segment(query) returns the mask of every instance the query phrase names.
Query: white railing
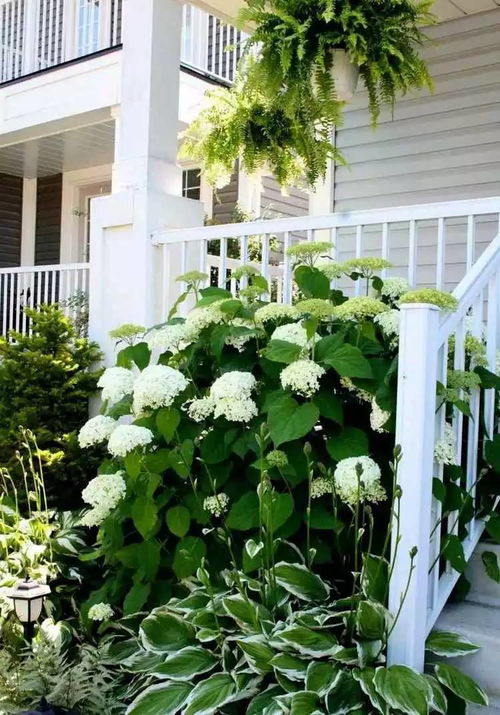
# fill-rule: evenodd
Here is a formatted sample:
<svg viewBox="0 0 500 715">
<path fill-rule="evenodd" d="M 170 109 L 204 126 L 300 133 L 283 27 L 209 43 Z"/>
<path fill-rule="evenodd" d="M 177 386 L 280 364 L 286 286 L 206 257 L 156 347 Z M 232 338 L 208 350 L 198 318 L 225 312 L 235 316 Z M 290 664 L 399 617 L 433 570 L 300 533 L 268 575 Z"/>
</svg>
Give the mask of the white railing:
<svg viewBox="0 0 500 715">
<path fill-rule="evenodd" d="M 165 307 L 182 292 L 183 286 L 171 284 L 172 275 L 167 275 L 170 266 L 175 266 L 179 275 L 194 267 L 208 274 L 209 265 L 213 276 L 214 261 L 219 263 L 219 285 L 225 282 L 229 257 L 233 260 L 231 268 L 248 263 L 249 239 L 260 244 L 259 267 L 263 276 L 269 279 L 272 271 L 275 283 L 281 277 L 281 285 L 278 291 L 280 302 L 292 302 L 292 266 L 285 249 L 298 241 L 332 241 L 331 258 L 341 262 L 351 257 L 376 256 L 390 260 L 394 265 L 383 274 L 406 276 L 411 285 L 453 290 L 472 267 L 484 249 L 498 233 L 500 218 L 500 198 L 482 199 L 334 214 L 322 217 L 306 217 L 264 220 L 245 223 L 156 232 L 153 239 L 163 252 L 164 278 L 163 303 Z M 358 280 L 353 290 L 349 283 L 340 281 L 338 287 L 358 294 L 363 288 Z M 270 240 L 279 245 L 279 251 L 274 250 L 271 262 Z M 277 271 L 272 264 L 281 264 Z"/>
<path fill-rule="evenodd" d="M 399 483 L 402 489 L 401 512 L 401 540 L 397 547 L 394 574 L 391 585 L 390 607 L 396 612 L 409 583 L 406 600 L 391 640 L 389 656 L 392 662 L 402 662 L 419 669 L 423 667 L 425 638 L 437 620 L 459 578 L 459 573 L 452 568 L 444 553 L 451 540 L 455 540 L 454 550 L 460 552 L 465 563 L 470 558 L 483 532 L 484 523 L 473 516 L 466 524 L 461 524 L 461 511 L 443 514 L 441 502 L 433 496 L 436 482 L 443 484 L 443 465 L 434 460 L 435 443 L 443 437 L 446 422 L 451 425 L 456 445 L 456 465 L 460 466 L 464 477 L 455 482 L 469 494 L 473 513 L 477 513 L 476 489 L 478 481 L 478 463 L 483 438 L 491 438 L 495 431 L 495 393 L 489 389 L 482 397 L 479 389 L 473 390 L 469 399 L 464 394 L 464 400 L 469 403 L 470 416 L 453 407 L 452 416 L 436 395 L 437 381 L 446 386 L 449 369 L 462 370 L 473 368 L 465 347 L 466 337 L 471 335 L 485 343 L 489 369 L 495 372 L 497 350 L 500 346 L 500 236 L 498 234 L 454 292 L 460 306 L 456 312 L 445 317 L 432 305 L 416 305 L 403 307 L 400 339 L 397 426 L 396 442 L 402 446 L 402 460 L 399 472 Z M 414 571 L 410 579 L 410 550 L 416 546 L 418 550 Z M 468 531 L 463 539 L 463 528 Z"/>
<path fill-rule="evenodd" d="M 434 444 L 442 437 L 446 419 L 450 421 L 457 444 L 456 462 L 463 467 L 463 487 L 475 501 L 481 423 L 491 436 L 494 426 L 494 396 L 490 390 L 482 400 L 478 389 L 471 395 L 471 418 L 455 409 L 451 418 L 437 402 L 437 382 L 446 386 L 449 365 L 457 370 L 470 369 L 464 343 L 468 333 L 485 341 L 490 370 L 495 371 L 496 352 L 500 344 L 500 197 L 312 217 L 293 218 L 159 232 L 152 237 L 163 257 L 163 315 L 185 288 L 174 280 L 175 276 L 196 268 L 209 275 L 211 285 L 224 286 L 236 294 L 237 286 L 231 275 L 236 267 L 249 263 L 249 245 L 256 266 L 272 285 L 272 297 L 279 302 L 292 302 L 292 268 L 285 249 L 299 241 L 330 241 L 330 257 L 338 262 L 352 257 L 377 256 L 393 262 L 394 266 L 383 273 L 407 277 L 410 285 L 454 289 L 460 306 L 455 314 L 443 320 L 437 308 L 429 305 L 413 305 L 402 308 L 396 441 L 404 451 L 398 479 L 402 488 L 400 527 L 401 532 L 390 596 L 390 608 L 396 613 L 408 584 L 411 549 L 417 545 L 418 551 L 406 601 L 397 627 L 391 636 L 389 652 L 390 661 L 422 669 L 425 639 L 445 605 L 459 577 L 442 555 L 445 538 L 459 536 L 459 514 L 442 515 L 440 502 L 433 498 L 433 480 L 443 481 L 443 467 L 434 461 Z M 465 559 L 469 559 L 482 533 L 484 523 L 474 518 L 467 523 L 467 535 L 461 546 Z M 359 280 L 353 292 L 361 289 Z"/>
<path fill-rule="evenodd" d="M 89 264 L 85 263 L 30 267 L 0 268 L 0 334 L 5 338 L 11 330 L 25 334 L 30 332 L 30 320 L 24 309 L 28 308 L 36 308 L 44 304 L 59 304 L 64 313 L 71 319 L 78 318 L 82 310 L 82 297 L 88 293 L 89 273 Z"/>
<path fill-rule="evenodd" d="M 0 82 L 4 82 L 118 45 L 121 40 L 121 8 L 122 0 L 3 0 L 0 4 Z"/>
<path fill-rule="evenodd" d="M 192 5 L 186 4 L 183 8 L 183 29 L 181 49 L 181 62 L 197 71 L 227 83 L 233 82 L 242 50 L 242 43 L 246 36 L 234 26 L 226 24 L 219 19 Z"/>
</svg>

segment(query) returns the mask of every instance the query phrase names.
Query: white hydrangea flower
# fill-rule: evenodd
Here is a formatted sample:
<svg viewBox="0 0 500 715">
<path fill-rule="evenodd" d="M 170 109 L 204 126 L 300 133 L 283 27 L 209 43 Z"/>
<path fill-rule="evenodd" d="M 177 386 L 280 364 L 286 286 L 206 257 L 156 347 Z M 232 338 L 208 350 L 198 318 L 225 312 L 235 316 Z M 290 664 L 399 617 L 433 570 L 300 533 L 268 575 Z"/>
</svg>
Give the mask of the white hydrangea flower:
<svg viewBox="0 0 500 715">
<path fill-rule="evenodd" d="M 211 397 L 206 397 L 197 399 L 187 403 L 182 407 L 187 411 L 188 417 L 196 422 L 201 422 L 208 418 L 213 413 L 215 405 Z"/>
<path fill-rule="evenodd" d="M 310 494 L 312 499 L 320 498 L 327 494 L 332 494 L 333 490 L 333 481 L 325 477 L 319 477 L 311 481 Z"/>
<path fill-rule="evenodd" d="M 305 397 L 311 397 L 320 387 L 319 380 L 325 374 L 325 370 L 319 365 L 313 361 L 309 360 L 298 360 L 287 366 L 281 373 L 280 378 L 283 389 L 289 389 L 293 392 L 301 395 Z"/>
<path fill-rule="evenodd" d="M 258 415 L 258 410 L 257 406 L 253 400 L 249 398 L 239 399 L 232 397 L 218 399 L 214 403 L 214 418 L 225 417 L 228 421 L 235 422 L 249 422 Z"/>
<path fill-rule="evenodd" d="M 249 398 L 257 383 L 255 378 L 251 373 L 247 372 L 231 371 L 224 374 L 213 383 L 210 391 L 210 395 L 214 400 L 218 400 L 226 398 L 231 398 L 240 399 Z"/>
<path fill-rule="evenodd" d="M 185 376 L 179 371 L 168 366 L 160 365 L 148 366 L 137 378 L 134 385 L 133 398 L 133 408 L 135 413 L 139 414 L 147 408 L 157 408 L 170 406 L 178 395 L 186 389 L 189 383 Z"/>
<path fill-rule="evenodd" d="M 253 336 L 254 335 L 248 334 L 244 335 L 236 336 L 230 336 L 225 340 L 225 344 L 233 347 L 240 352 L 242 352 L 246 344 L 252 340 Z M 253 328 L 252 323 L 246 320 L 239 318 L 234 318 L 232 321 L 232 325 L 236 327 L 240 327 Z"/>
<path fill-rule="evenodd" d="M 383 280 L 383 286 L 380 292 L 382 296 L 389 298 L 392 300 L 397 300 L 402 295 L 410 290 L 410 286 L 407 280 L 402 277 L 391 277 Z"/>
<path fill-rule="evenodd" d="M 300 317 L 300 313 L 293 305 L 275 303 L 271 303 L 260 308 L 255 312 L 254 319 L 257 324 L 264 324 L 268 322 L 278 322 L 287 319 L 295 320 Z"/>
<path fill-rule="evenodd" d="M 350 378 L 346 377 L 342 377 L 340 380 L 340 384 L 346 389 L 354 394 L 362 401 L 371 403 L 373 398 L 371 394 L 366 391 L 362 389 L 357 387 Z"/>
<path fill-rule="evenodd" d="M 311 340 L 308 337 L 306 329 L 302 325 L 301 323 L 289 323 L 276 328 L 271 336 L 271 340 L 279 340 L 288 342 L 299 346 L 302 348 L 306 348 L 311 345 L 313 339 L 316 343 L 320 339 L 318 335 L 313 336 Z"/>
<path fill-rule="evenodd" d="M 113 608 L 109 604 L 105 603 L 94 604 L 89 610 L 88 615 L 89 620 L 97 622 L 107 621 L 112 619 L 114 614 Z"/>
<path fill-rule="evenodd" d="M 456 460 L 457 446 L 455 434 L 452 425 L 447 422 L 445 423 L 443 438 L 436 442 L 434 451 L 434 455 L 437 462 L 444 465 L 454 465 L 458 462 Z"/>
<path fill-rule="evenodd" d="M 148 446 L 153 440 L 154 436 L 151 430 L 144 427 L 133 425 L 120 425 L 115 429 L 110 438 L 108 444 L 108 450 L 112 456 L 124 458 L 131 452 L 138 448 Z"/>
<path fill-rule="evenodd" d="M 175 354 L 183 350 L 190 345 L 192 341 L 188 338 L 185 324 L 178 323 L 171 325 L 167 325 L 153 331 L 148 337 L 147 342 L 151 350 L 157 349 L 161 353 L 170 352 Z"/>
<path fill-rule="evenodd" d="M 102 415 L 97 416 L 89 419 L 81 429 L 78 436 L 78 441 L 81 448 L 85 448 L 100 444 L 109 440 L 112 433 L 117 426 L 117 422 L 113 418 Z"/>
<path fill-rule="evenodd" d="M 122 471 L 114 474 L 100 475 L 93 479 L 82 492 L 82 500 L 94 508 L 85 513 L 80 522 L 81 524 L 88 527 L 99 526 L 117 506 L 126 494 L 126 485 Z"/>
<path fill-rule="evenodd" d="M 195 341 L 203 330 L 211 325 L 220 323 L 226 318 L 220 308 L 220 303 L 224 301 L 217 301 L 208 306 L 193 309 L 186 318 L 185 325 L 185 339 L 192 342 Z"/>
<path fill-rule="evenodd" d="M 375 399 L 372 402 L 372 409 L 370 417 L 370 422 L 372 430 L 381 433 L 387 432 L 384 427 L 391 415 L 391 413 L 381 409 Z"/>
<path fill-rule="evenodd" d="M 120 367 L 113 367 L 105 370 L 98 382 L 98 387 L 102 389 L 102 399 L 113 405 L 125 397 L 132 394 L 134 382 L 134 376 L 131 370 Z"/>
<path fill-rule="evenodd" d="M 386 312 L 382 313 L 374 317 L 374 322 L 378 324 L 385 335 L 391 339 L 391 345 L 396 346 L 399 341 L 400 328 L 401 314 L 399 310 L 396 309 L 392 309 Z"/>
<path fill-rule="evenodd" d="M 368 456 L 348 458 L 340 461 L 337 466 L 334 475 L 335 488 L 336 492 L 342 501 L 352 507 L 356 505 L 359 501 L 379 502 L 385 500 L 387 496 L 385 491 L 381 484 L 381 472 L 379 466 Z M 358 475 L 357 469 L 361 469 L 361 474 Z"/>
<path fill-rule="evenodd" d="M 205 510 L 211 514 L 216 517 L 220 517 L 227 512 L 229 506 L 230 500 L 227 494 L 223 493 L 219 493 L 219 494 L 212 496 L 206 498 L 203 505 Z"/>
</svg>

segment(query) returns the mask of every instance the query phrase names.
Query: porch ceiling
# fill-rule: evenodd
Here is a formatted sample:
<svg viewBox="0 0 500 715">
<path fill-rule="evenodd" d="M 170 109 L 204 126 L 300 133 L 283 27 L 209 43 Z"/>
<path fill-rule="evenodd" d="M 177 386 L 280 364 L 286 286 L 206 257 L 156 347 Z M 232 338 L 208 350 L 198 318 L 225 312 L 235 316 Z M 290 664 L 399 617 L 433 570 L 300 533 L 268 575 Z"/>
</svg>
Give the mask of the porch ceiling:
<svg viewBox="0 0 500 715">
<path fill-rule="evenodd" d="M 115 134 L 114 121 L 107 121 L 53 134 L 30 140 L 0 147 L 0 173 L 29 178 L 43 177 L 73 170 L 112 163 L 114 152 L 114 138 Z"/>
<path fill-rule="evenodd" d="M 495 9 L 500 6 L 500 0 L 436 0 L 434 7 L 434 11 L 440 21 L 444 21 L 459 18 L 468 15 Z M 206 10 L 224 18 L 229 19 L 234 18 L 240 8 L 244 6 L 244 0 L 194 0 L 194 4 L 198 5 Z"/>
</svg>

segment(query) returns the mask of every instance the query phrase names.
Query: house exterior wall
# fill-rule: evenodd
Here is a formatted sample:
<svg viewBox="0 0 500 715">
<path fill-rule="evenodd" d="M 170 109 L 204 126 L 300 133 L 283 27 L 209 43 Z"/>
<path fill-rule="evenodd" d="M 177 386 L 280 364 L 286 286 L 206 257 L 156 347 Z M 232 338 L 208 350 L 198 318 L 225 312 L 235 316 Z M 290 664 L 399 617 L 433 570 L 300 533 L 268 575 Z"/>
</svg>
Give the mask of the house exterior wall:
<svg viewBox="0 0 500 715">
<path fill-rule="evenodd" d="M 37 200 L 35 246 L 35 265 L 49 265 L 59 263 L 61 238 L 62 185 L 62 174 L 40 178 L 37 184 Z"/>
<path fill-rule="evenodd" d="M 337 168 L 335 184 L 335 212 L 500 195 L 500 8 L 494 11 L 464 17 L 428 29 L 431 42 L 422 53 L 428 62 L 435 84 L 435 94 L 424 92 L 419 96 L 409 95 L 399 100 L 392 116 L 390 111 L 384 111 L 376 132 L 370 127 L 366 92 L 359 92 L 346 110 L 344 127 L 337 132 L 337 145 L 345 154 L 350 166 Z"/>
<path fill-rule="evenodd" d="M 23 199 L 23 179 L 5 174 L 0 174 L 0 268 L 19 265 L 21 256 L 22 207 Z"/>
</svg>

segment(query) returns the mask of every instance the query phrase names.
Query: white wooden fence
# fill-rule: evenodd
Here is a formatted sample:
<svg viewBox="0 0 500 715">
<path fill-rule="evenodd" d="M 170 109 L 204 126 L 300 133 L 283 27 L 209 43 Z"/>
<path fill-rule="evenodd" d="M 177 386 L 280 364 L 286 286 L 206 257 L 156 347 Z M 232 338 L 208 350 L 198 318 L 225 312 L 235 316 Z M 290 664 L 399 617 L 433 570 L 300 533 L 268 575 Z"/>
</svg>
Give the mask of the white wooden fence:
<svg viewBox="0 0 500 715">
<path fill-rule="evenodd" d="M 184 287 L 172 279 L 188 270 L 197 269 L 209 274 L 211 281 L 236 293 L 237 287 L 230 275 L 235 268 L 248 262 L 249 239 L 260 242 L 260 259 L 256 264 L 263 276 L 275 284 L 274 299 L 283 302 L 292 302 L 292 269 L 285 249 L 301 240 L 331 241 L 331 256 L 334 260 L 377 255 L 395 263 L 386 274 L 406 276 L 411 285 L 453 289 L 459 301 L 459 310 L 448 318 L 431 305 L 413 305 L 402 308 L 396 441 L 404 451 L 398 479 L 403 491 L 401 503 L 401 540 L 396 555 L 396 566 L 390 593 L 390 608 L 397 613 L 408 579 L 411 548 L 418 547 L 414 573 L 400 620 L 390 638 L 389 660 L 422 669 L 425 639 L 445 605 L 460 575 L 442 558 L 442 546 L 448 534 L 458 535 L 458 515 L 452 514 L 442 523 L 441 504 L 433 498 L 433 479 L 443 479 L 443 468 L 434 461 L 434 446 L 444 432 L 445 408 L 437 409 L 436 394 L 437 380 L 446 385 L 448 365 L 451 355 L 455 369 L 464 369 L 466 333 L 486 339 L 489 368 L 495 372 L 496 351 L 500 345 L 500 197 L 314 217 L 282 219 L 191 229 L 158 232 L 152 239 L 163 254 L 163 305 L 165 314 Z M 490 435 L 494 430 L 494 394 L 481 399 L 477 389 L 471 397 L 472 419 L 455 410 L 451 424 L 458 444 L 456 462 L 463 467 L 465 486 L 474 501 L 479 447 L 479 428 L 482 418 Z M 483 531 L 482 522 L 472 519 L 462 548 L 469 559 Z M 353 292 L 362 289 L 358 280 Z M 274 250 L 269 250 L 272 237 Z"/>
<path fill-rule="evenodd" d="M 59 304 L 66 315 L 72 319 L 76 319 L 81 311 L 81 306 L 77 297 L 88 294 L 89 263 L 76 264 L 50 265 L 46 266 L 7 268 L 0 269 L 0 334 L 5 337 L 13 330 L 25 334 L 30 331 L 30 321 L 24 308 L 36 308 L 44 304 Z"/>
</svg>

